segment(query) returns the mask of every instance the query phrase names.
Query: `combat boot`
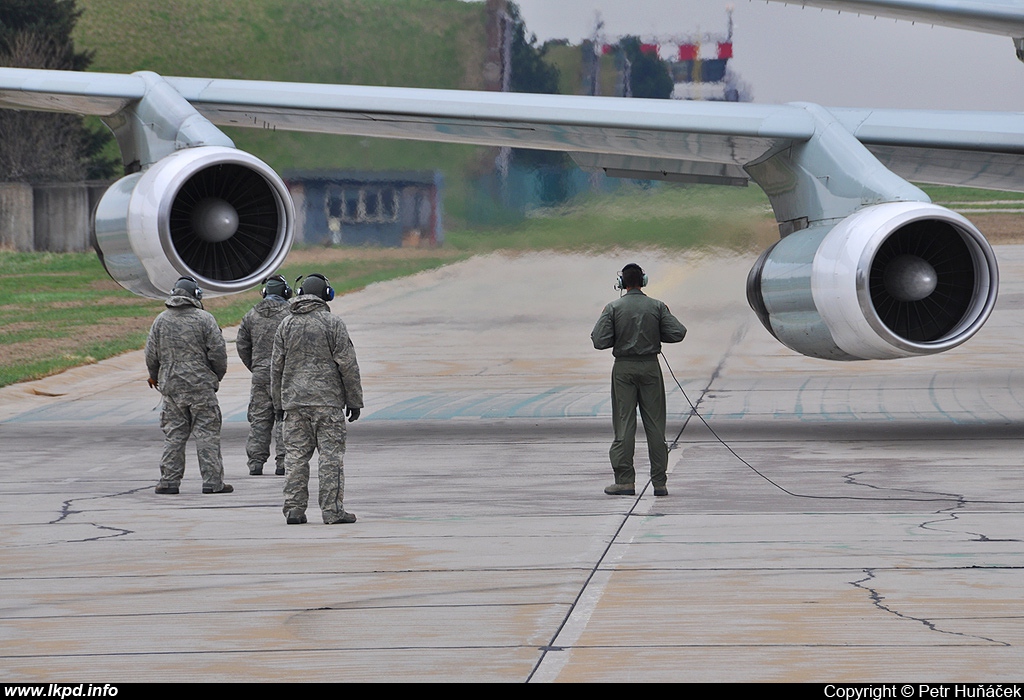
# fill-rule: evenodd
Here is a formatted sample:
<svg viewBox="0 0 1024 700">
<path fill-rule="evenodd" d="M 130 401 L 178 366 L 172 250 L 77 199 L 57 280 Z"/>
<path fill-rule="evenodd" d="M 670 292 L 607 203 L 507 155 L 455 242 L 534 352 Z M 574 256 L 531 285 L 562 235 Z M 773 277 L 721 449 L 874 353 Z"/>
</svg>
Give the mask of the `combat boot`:
<svg viewBox="0 0 1024 700">
<path fill-rule="evenodd" d="M 617 495 L 626 496 L 631 496 L 635 495 L 635 487 L 634 483 L 623 484 L 615 483 L 608 486 L 604 489 L 604 493 L 608 495 L 619 496 Z"/>
<path fill-rule="evenodd" d="M 213 487 L 204 485 L 202 489 L 202 493 L 207 494 L 220 493 L 224 494 L 233 492 L 233 487 L 229 484 L 226 483 L 222 484 L 222 488 L 218 490 L 214 490 Z"/>
</svg>

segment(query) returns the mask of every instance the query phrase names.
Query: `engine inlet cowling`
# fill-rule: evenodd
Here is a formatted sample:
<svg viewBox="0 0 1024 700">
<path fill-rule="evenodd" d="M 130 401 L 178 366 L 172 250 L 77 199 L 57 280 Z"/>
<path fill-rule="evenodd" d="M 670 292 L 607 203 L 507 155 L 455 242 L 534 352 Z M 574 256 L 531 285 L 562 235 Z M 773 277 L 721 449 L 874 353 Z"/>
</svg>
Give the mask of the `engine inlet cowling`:
<svg viewBox="0 0 1024 700">
<path fill-rule="evenodd" d="M 157 298 L 165 297 L 180 276 L 193 276 L 209 296 L 241 292 L 261 282 L 281 266 L 294 237 L 294 211 L 291 198 L 283 182 L 271 168 L 255 157 L 235 149 L 211 146 L 185 149 L 168 156 L 141 173 L 130 175 L 112 185 L 97 206 L 94 224 L 96 247 L 110 276 L 127 289 L 141 295 Z"/>
<path fill-rule="evenodd" d="M 812 228 L 789 235 L 763 254 L 748 276 L 748 301 L 768 330 L 784 344 L 808 356 L 839 360 L 884 359 L 932 354 L 949 350 L 970 338 L 982 327 L 994 307 L 998 285 L 998 269 L 993 251 L 980 232 L 966 218 L 937 205 L 916 201 L 867 206 L 833 227 Z"/>
</svg>

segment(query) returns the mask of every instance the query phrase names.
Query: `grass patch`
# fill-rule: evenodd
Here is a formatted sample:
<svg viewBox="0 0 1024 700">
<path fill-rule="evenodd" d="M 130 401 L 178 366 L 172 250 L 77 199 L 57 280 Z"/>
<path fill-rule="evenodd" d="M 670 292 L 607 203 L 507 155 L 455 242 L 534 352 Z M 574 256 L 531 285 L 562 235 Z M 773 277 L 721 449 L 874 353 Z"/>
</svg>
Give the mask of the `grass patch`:
<svg viewBox="0 0 1024 700">
<path fill-rule="evenodd" d="M 473 229 L 448 232 L 445 244 L 453 249 L 477 254 L 500 250 L 540 250 L 605 251 L 617 248 L 658 248 L 668 250 L 714 247 L 736 250 L 763 249 L 778 239 L 778 230 L 766 197 L 759 188 L 729 188 L 709 186 L 657 186 L 648 188 L 630 184 L 611 194 L 583 196 L 567 205 L 546 210 L 520 224 L 490 229 Z"/>
<path fill-rule="evenodd" d="M 933 185 L 918 185 L 936 204 L 944 204 L 952 202 L 985 204 L 994 201 L 1018 201 L 1024 205 L 1024 192 L 999 191 L 975 188 Z"/>
<path fill-rule="evenodd" d="M 101 360 L 144 345 L 147 333 L 143 331 L 129 334 L 124 337 L 78 345 L 74 351 L 49 355 L 45 353 L 40 358 L 18 362 L 0 362 L 0 387 L 21 381 L 48 376 L 78 366 L 95 363 Z M 140 367 L 140 372 L 144 374 L 144 369 Z"/>
<path fill-rule="evenodd" d="M 94 253 L 20 253 L 0 251 L 0 386 L 50 375 L 77 366 L 93 363 L 143 346 L 154 317 L 164 309 L 163 302 L 134 296 L 109 279 Z M 281 272 L 289 278 L 315 271 L 328 275 L 339 294 L 362 288 L 368 284 L 431 269 L 468 255 L 454 251 L 351 250 L 341 249 L 295 249 Z M 221 326 L 235 325 L 259 298 L 256 292 L 209 299 L 206 305 Z"/>
<path fill-rule="evenodd" d="M 432 269 L 479 254 L 539 250 L 600 252 L 624 248 L 677 250 L 708 247 L 759 251 L 777 239 L 777 230 L 763 193 L 757 188 L 736 189 L 705 186 L 664 186 L 647 188 L 627 186 L 612 194 L 585 197 L 565 206 L 548 209 L 516 226 L 448 232 L 445 247 L 437 249 L 294 248 L 281 271 L 289 280 L 317 271 L 328 276 L 339 295 L 367 285 Z M 0 386 L 41 377 L 143 347 L 151 322 L 164 308 L 162 301 L 137 298 L 109 279 L 95 255 L 88 253 L 0 253 Z M 256 289 L 243 294 L 208 299 L 205 305 L 222 327 L 235 325 L 259 298 Z"/>
</svg>

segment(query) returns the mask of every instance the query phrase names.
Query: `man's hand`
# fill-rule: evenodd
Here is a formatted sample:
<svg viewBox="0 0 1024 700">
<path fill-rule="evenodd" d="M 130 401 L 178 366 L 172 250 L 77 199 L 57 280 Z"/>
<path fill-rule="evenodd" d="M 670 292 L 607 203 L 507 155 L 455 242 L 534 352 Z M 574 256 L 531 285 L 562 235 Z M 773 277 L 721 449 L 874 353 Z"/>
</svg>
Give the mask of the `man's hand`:
<svg viewBox="0 0 1024 700">
<path fill-rule="evenodd" d="M 154 389 L 158 389 L 158 382 L 157 380 L 150 377 L 151 378 L 147 378 L 147 382 L 150 388 Z"/>
<path fill-rule="evenodd" d="M 348 407 L 346 410 L 347 417 L 349 422 L 355 422 L 360 416 L 360 409 L 358 408 Z"/>
<path fill-rule="evenodd" d="M 277 410 L 275 415 L 276 421 L 281 422 L 285 419 L 285 411 L 283 410 Z"/>
</svg>

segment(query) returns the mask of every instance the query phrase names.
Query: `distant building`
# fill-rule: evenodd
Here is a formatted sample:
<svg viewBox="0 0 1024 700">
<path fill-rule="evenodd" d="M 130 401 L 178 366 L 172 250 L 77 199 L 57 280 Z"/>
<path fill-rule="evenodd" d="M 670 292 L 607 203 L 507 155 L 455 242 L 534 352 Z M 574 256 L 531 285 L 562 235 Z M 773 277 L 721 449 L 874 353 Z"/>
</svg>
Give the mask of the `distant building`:
<svg viewBox="0 0 1024 700">
<path fill-rule="evenodd" d="M 296 241 L 312 245 L 374 246 L 389 247 L 429 247 L 443 243 L 441 190 L 443 185 L 442 174 L 437 171 L 294 171 L 283 175 L 296 206 Z"/>
</svg>

